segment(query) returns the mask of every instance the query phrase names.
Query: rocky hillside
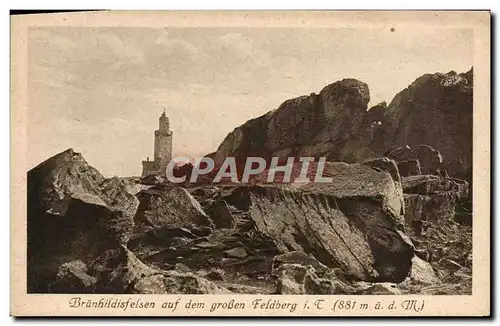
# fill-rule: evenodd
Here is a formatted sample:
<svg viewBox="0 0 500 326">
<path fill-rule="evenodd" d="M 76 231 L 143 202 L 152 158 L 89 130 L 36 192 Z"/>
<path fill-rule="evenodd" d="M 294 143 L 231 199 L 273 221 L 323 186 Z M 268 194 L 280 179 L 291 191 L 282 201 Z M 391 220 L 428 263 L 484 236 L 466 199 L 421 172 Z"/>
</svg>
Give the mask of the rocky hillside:
<svg viewBox="0 0 500 326">
<path fill-rule="evenodd" d="M 328 157 L 322 176 L 333 177 L 329 183 L 313 183 L 318 162 L 311 162 L 308 172 L 309 181 L 298 183 L 283 182 L 283 178 L 267 183 L 268 168 L 245 183 L 213 183 L 209 174 L 198 184 L 172 184 L 155 174 L 144 178 L 105 178 L 79 154 L 70 149 L 54 156 L 28 172 L 28 293 L 179 293 L 200 294 L 223 293 L 276 294 L 472 294 L 472 199 L 471 195 L 472 121 L 472 70 L 464 74 L 455 73 L 424 75 L 396 96 L 389 105 L 381 103 L 368 110 L 369 90 L 367 85 L 354 79 L 345 79 L 327 86 L 319 93 L 288 100 L 277 109 L 237 127 L 211 155 L 219 165 L 227 156 L 236 156 L 241 167 L 248 156 L 279 157 L 301 156 Z M 185 165 L 173 172 L 178 176 L 192 173 L 193 166 Z M 292 170 L 292 182 L 300 175 L 301 165 L 297 163 Z"/>
<path fill-rule="evenodd" d="M 335 177 L 333 183 L 267 184 L 263 183 L 190 186 L 170 184 L 158 178 L 145 185 L 138 180 L 106 179 L 79 154 L 67 149 L 28 172 L 28 293 L 179 293 L 199 294 L 222 293 L 301 294 L 390 294 L 413 293 L 442 294 L 467 294 L 471 292 L 472 241 L 471 216 L 455 221 L 462 200 L 467 198 L 468 183 L 460 180 L 430 175 L 400 176 L 397 163 L 387 158 L 366 161 L 361 164 L 328 163 L 325 170 L 327 174 Z"/>
<path fill-rule="evenodd" d="M 346 79 L 324 87 L 318 95 L 314 93 L 308 96 L 303 96 L 285 101 L 279 108 L 255 119 L 249 121 L 237 128 L 224 139 L 214 156 L 216 162 L 220 162 L 224 157 L 231 156 L 239 157 L 254 156 L 267 157 L 278 156 L 282 157 L 307 156 L 325 156 L 334 161 L 354 161 L 359 158 L 367 158 L 376 157 L 375 153 L 371 153 L 366 147 L 372 139 L 370 127 L 373 123 L 371 114 L 367 114 L 368 104 L 370 97 L 368 85 L 355 79 Z"/>
<path fill-rule="evenodd" d="M 379 153 L 383 153 L 407 145 L 415 147 L 421 144 L 429 145 L 441 153 L 443 160 L 442 168 L 448 171 L 450 175 L 471 180 L 472 154 L 473 93 L 473 69 L 460 75 L 453 71 L 446 74 L 435 73 L 423 75 L 416 80 L 407 88 L 396 95 L 389 105 L 382 121 L 384 127 L 377 135 L 370 146 Z"/>
<path fill-rule="evenodd" d="M 416 147 L 421 144 L 429 145 L 441 153 L 444 163 L 440 168 L 447 170 L 451 175 L 471 180 L 472 148 L 472 119 L 473 70 L 463 74 L 452 72 L 445 74 L 438 73 L 422 75 L 407 88 L 396 95 L 389 105 L 384 102 L 368 109 L 367 105 L 370 99 L 369 87 L 364 83 L 354 79 L 345 79 L 327 86 L 319 92 L 285 101 L 280 107 L 262 116 L 249 121 L 238 127 L 225 138 L 216 152 L 210 155 L 219 163 L 226 157 L 233 156 L 242 161 L 249 156 L 271 157 L 324 156 L 331 161 L 358 162 L 383 156 L 387 153 L 402 146 Z"/>
</svg>

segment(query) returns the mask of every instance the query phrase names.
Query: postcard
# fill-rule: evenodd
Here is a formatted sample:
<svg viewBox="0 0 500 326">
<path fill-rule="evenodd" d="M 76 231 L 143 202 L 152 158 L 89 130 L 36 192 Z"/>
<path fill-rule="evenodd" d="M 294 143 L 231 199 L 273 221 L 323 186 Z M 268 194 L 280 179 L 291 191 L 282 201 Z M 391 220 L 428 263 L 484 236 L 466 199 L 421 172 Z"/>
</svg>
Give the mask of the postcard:
<svg viewBox="0 0 500 326">
<path fill-rule="evenodd" d="M 98 11 L 11 16 L 11 316 L 410 316 L 490 316 L 490 11 Z"/>
</svg>

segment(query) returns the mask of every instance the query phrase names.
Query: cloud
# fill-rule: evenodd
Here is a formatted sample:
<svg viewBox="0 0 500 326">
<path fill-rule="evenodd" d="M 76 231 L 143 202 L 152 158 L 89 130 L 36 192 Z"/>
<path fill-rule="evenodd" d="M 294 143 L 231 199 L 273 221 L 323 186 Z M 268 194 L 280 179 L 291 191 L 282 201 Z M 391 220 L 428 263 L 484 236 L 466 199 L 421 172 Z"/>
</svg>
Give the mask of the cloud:
<svg viewBox="0 0 500 326">
<path fill-rule="evenodd" d="M 108 33 L 96 33 L 94 46 L 99 47 L 101 42 L 105 42 L 114 53 L 119 60 L 124 60 L 132 64 L 140 64 L 144 63 L 144 55 L 142 51 L 135 45 L 133 40 L 129 39 L 125 40 L 115 35 Z"/>
<path fill-rule="evenodd" d="M 219 56 L 227 63 L 234 63 L 246 65 L 268 66 L 272 64 L 271 55 L 269 51 L 255 47 L 252 39 L 241 34 L 237 33 L 228 33 L 214 40 L 212 44 L 212 48 L 215 56 Z"/>
<path fill-rule="evenodd" d="M 251 55 L 255 49 L 253 45 L 253 41 L 249 38 L 242 35 L 238 33 L 228 33 L 214 40 L 213 45 L 215 49 L 220 50 L 225 50 L 233 52 L 233 54 L 238 54 L 244 56 Z"/>
<path fill-rule="evenodd" d="M 178 56 L 186 60 L 193 60 L 191 61 L 199 60 L 203 58 L 206 58 L 206 54 L 197 49 L 197 47 L 191 43 L 181 39 L 169 38 L 165 35 L 161 35 L 154 40 L 155 47 L 151 50 L 151 55 L 158 54 L 167 57 L 174 55 Z"/>
</svg>

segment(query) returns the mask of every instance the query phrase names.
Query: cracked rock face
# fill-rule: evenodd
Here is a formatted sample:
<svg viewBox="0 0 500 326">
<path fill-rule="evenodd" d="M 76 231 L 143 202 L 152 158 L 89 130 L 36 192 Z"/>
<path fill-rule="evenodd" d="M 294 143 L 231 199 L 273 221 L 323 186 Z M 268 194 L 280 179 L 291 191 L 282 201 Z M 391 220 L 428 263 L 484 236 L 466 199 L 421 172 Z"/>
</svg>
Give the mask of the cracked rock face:
<svg viewBox="0 0 500 326">
<path fill-rule="evenodd" d="M 132 252 L 125 248 L 119 248 L 114 250 L 110 250 L 104 253 L 92 264 L 91 271 L 98 281 L 96 287 L 100 293 L 114 293 L 151 294 L 203 294 L 230 293 L 230 291 L 207 280 L 190 273 L 180 273 L 176 271 L 165 271 L 146 265 L 135 256 Z"/>
<path fill-rule="evenodd" d="M 276 185 L 245 187 L 238 190 L 239 195 L 234 197 L 241 202 L 246 202 L 250 217 L 253 221 L 258 232 L 275 241 L 282 252 L 301 251 L 311 255 L 328 267 L 339 267 L 354 278 L 362 280 L 403 280 L 409 272 L 413 255 L 413 247 L 397 232 L 401 224 L 400 213 L 403 206 L 400 185 L 394 182 L 389 172 L 379 171 L 365 165 L 350 165 L 340 164 L 335 168 L 333 164 L 329 169 L 335 177 L 333 183 L 323 184 L 304 184 L 295 188 Z"/>
<path fill-rule="evenodd" d="M 463 200 L 467 200 L 469 193 L 469 184 L 463 180 L 450 178 L 446 178 L 430 175 L 419 175 L 415 176 L 410 176 L 402 179 L 403 190 L 406 210 L 405 215 L 406 224 L 412 226 L 417 222 L 423 221 L 434 222 L 447 219 L 452 220 L 455 216 L 457 210 L 457 206 Z"/>
<path fill-rule="evenodd" d="M 276 109 L 249 121 L 238 127 L 225 138 L 215 153 L 210 154 L 219 165 L 225 157 L 235 156 L 240 166 L 244 166 L 244 157 L 259 156 L 268 159 L 273 156 L 284 157 L 304 156 L 325 157 L 332 161 L 341 161 L 352 163 L 373 159 L 408 145 L 416 150 L 419 145 L 424 144 L 438 152 L 441 158 L 436 161 L 435 152 L 423 150 L 412 152 L 399 162 L 420 158 L 422 173 L 433 173 L 438 166 L 446 170 L 453 176 L 470 180 L 472 176 L 472 122 L 473 74 L 472 69 L 468 72 L 459 75 L 455 72 L 426 74 L 418 78 L 409 86 L 396 95 L 389 105 L 381 103 L 369 109 L 367 105 L 370 99 L 368 86 L 359 80 L 345 79 L 326 86 L 320 93 L 299 97 L 285 101 Z M 398 156 L 403 158 L 404 150 Z"/>
<path fill-rule="evenodd" d="M 37 209 L 52 215 L 67 216 L 72 204 L 76 202 L 96 206 L 108 207 L 109 209 L 122 212 L 124 216 L 129 218 L 134 216 L 139 202 L 136 197 L 127 192 L 126 185 L 117 178 L 106 179 L 94 168 L 87 163 L 81 154 L 69 149 L 50 158 L 28 172 L 28 198 L 31 199 L 30 206 L 33 210 Z"/>
<path fill-rule="evenodd" d="M 405 177 L 413 175 L 420 175 L 422 174 L 419 160 L 409 160 L 407 161 L 402 161 L 397 164 L 401 177 Z"/>
<path fill-rule="evenodd" d="M 86 264 L 79 260 L 61 265 L 57 273 L 55 281 L 49 285 L 49 292 L 54 293 L 93 293 L 95 289 L 96 278 L 88 274 L 88 268 Z"/>
<path fill-rule="evenodd" d="M 280 266 L 275 272 L 277 276 L 277 294 L 286 294 L 290 295 L 305 294 L 331 294 L 338 293 L 332 281 L 327 279 L 322 279 L 317 276 L 314 270 L 311 266 L 305 266 L 298 264 L 291 264 L 287 263 Z"/>
<path fill-rule="evenodd" d="M 172 228 L 190 228 L 194 226 L 207 227 L 213 227 L 213 223 L 193 196 L 185 189 L 174 185 L 167 187 L 158 186 L 143 190 L 137 194 L 140 202 L 135 219 L 135 233 L 142 233 L 167 227 Z"/>
<path fill-rule="evenodd" d="M 210 156 L 218 163 L 227 156 L 236 156 L 238 168 L 246 157 L 299 156 L 328 157 L 322 175 L 333 179 L 326 183 L 305 182 L 288 184 L 278 177 L 274 184 L 267 183 L 268 168 L 245 184 L 209 184 L 212 175 L 204 175 L 200 184 L 171 185 L 163 178 L 105 178 L 72 149 L 58 154 L 28 171 L 28 292 L 90 293 L 194 294 L 239 293 L 270 294 L 382 294 L 419 293 L 440 294 L 471 293 L 472 251 L 471 147 L 472 100 L 472 71 L 465 74 L 456 73 L 424 75 L 396 96 L 390 104 L 381 103 L 368 110 L 369 92 L 367 85 L 355 79 L 347 79 L 328 85 L 319 93 L 287 100 L 277 109 L 237 127 Z M 318 161 L 310 163 L 307 177 L 315 179 Z M 298 177 L 302 164 L 293 164 L 292 182 Z M 176 173 L 190 174 L 193 167 L 187 165 Z"/>
<path fill-rule="evenodd" d="M 359 143 L 368 144 L 371 138 L 366 139 L 362 133 L 368 128 L 373 128 L 371 120 L 366 118 L 367 107 L 370 97 L 368 86 L 364 83 L 355 79 L 345 79 L 323 87 L 319 94 L 313 94 L 288 100 L 281 104 L 279 108 L 260 117 L 253 119 L 238 127 L 226 137 L 214 155 L 216 162 L 220 164 L 225 157 L 233 156 L 237 157 L 258 156 L 266 158 L 277 156 L 283 157 L 290 156 L 327 156 L 332 160 L 359 157 L 364 159 L 377 157 L 366 148 L 358 153 Z"/>
<path fill-rule="evenodd" d="M 412 148 L 424 143 L 438 151 L 442 156 L 442 161 L 441 167 L 447 170 L 452 176 L 471 180 L 472 152 L 473 92 L 473 74 L 472 69 L 468 72 L 460 75 L 453 71 L 446 74 L 437 73 L 424 75 L 415 80 L 411 85 L 396 95 L 389 105 L 384 120 L 385 132 L 372 148 L 378 152 L 385 152 L 408 144 Z M 432 171 L 424 168 L 425 163 L 421 161 L 423 173 L 428 173 Z M 428 159 L 432 159 L 428 154 Z"/>
<path fill-rule="evenodd" d="M 57 271 L 60 265 L 77 260 L 87 263 L 103 250 L 127 243 L 133 227 L 133 218 L 139 202 L 136 197 L 127 192 L 125 185 L 119 179 L 106 179 L 94 168 L 89 165 L 81 155 L 70 149 L 58 154 L 42 163 L 28 172 L 28 291 L 36 292 L 45 290 L 49 280 Z"/>
</svg>

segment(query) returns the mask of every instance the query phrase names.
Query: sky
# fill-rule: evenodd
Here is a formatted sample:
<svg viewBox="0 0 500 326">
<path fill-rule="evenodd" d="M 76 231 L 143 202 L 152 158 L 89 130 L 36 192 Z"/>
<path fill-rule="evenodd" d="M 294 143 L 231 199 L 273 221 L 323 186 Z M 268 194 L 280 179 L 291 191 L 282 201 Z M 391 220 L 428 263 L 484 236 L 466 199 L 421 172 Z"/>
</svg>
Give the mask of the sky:
<svg viewBox="0 0 500 326">
<path fill-rule="evenodd" d="M 171 124 L 174 156 L 200 156 L 215 151 L 226 135 L 243 123 L 276 108 L 287 99 L 319 92 L 324 86 L 344 78 L 356 78 L 368 84 L 371 96 L 370 106 L 386 100 L 388 104 L 395 95 L 424 73 L 457 71 L 462 72 L 469 70 L 473 63 L 471 30 L 437 28 L 432 30 L 396 29 L 281 28 L 213 28 L 51 27 L 37 27 L 28 30 L 28 165 L 32 168 L 51 156 L 70 148 L 83 154 L 87 161 L 107 177 L 140 175 L 142 168 L 141 161 L 153 155 L 154 130 L 158 128 L 158 119 L 164 108 Z"/>
</svg>

